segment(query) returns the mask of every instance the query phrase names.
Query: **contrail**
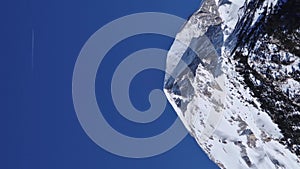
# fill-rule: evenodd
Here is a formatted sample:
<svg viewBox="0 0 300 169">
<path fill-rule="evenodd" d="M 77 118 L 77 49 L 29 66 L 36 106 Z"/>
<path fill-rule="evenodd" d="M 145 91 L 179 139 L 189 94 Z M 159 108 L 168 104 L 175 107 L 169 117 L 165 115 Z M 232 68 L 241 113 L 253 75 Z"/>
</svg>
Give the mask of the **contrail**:
<svg viewBox="0 0 300 169">
<path fill-rule="evenodd" d="M 31 41 L 32 39 L 31 44 L 31 64 L 33 70 L 34 67 L 34 42 L 35 38 L 34 29 L 32 29 L 32 36 Z"/>
</svg>

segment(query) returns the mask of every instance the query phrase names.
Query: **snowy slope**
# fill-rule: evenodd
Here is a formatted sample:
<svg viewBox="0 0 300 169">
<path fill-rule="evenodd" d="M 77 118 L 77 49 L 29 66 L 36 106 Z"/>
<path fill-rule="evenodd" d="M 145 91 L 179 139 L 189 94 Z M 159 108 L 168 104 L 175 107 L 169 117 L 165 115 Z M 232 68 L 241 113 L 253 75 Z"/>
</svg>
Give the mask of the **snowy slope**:
<svg viewBox="0 0 300 169">
<path fill-rule="evenodd" d="M 275 0 L 267 0 L 259 2 L 236 0 L 205 0 L 199 10 L 194 13 L 178 34 L 168 54 L 166 71 L 170 73 L 165 78 L 165 94 L 185 126 L 201 147 L 209 156 L 215 162 L 222 168 L 236 169 L 243 168 L 258 168 L 275 169 L 279 168 L 294 169 L 300 168 L 299 156 L 282 141 L 286 136 L 270 114 L 264 107 L 259 97 L 255 97 L 251 88 L 247 86 L 244 75 L 239 72 L 239 60 L 234 59 L 236 48 L 240 42 L 240 34 L 249 34 L 249 30 L 257 25 L 258 21 L 272 12 L 275 5 L 283 2 Z M 297 94 L 300 90 L 299 81 L 290 78 L 276 86 L 284 93 L 288 93 L 297 106 Z M 294 60 L 293 64 L 280 67 L 282 72 L 294 70 L 300 62 L 299 57 L 293 56 L 289 57 Z M 255 57 L 257 53 L 251 53 L 250 48 L 244 48 L 239 51 L 250 56 L 250 60 Z M 253 61 L 250 65 L 262 72 L 264 64 Z M 258 85 L 263 82 L 249 74 L 250 78 Z M 248 29 L 236 29 L 242 25 Z M 278 55 L 286 55 L 287 51 Z M 244 71 L 248 67 L 240 67 Z M 292 113 L 300 113 L 295 109 Z M 271 49 L 276 48 L 269 45 Z"/>
</svg>

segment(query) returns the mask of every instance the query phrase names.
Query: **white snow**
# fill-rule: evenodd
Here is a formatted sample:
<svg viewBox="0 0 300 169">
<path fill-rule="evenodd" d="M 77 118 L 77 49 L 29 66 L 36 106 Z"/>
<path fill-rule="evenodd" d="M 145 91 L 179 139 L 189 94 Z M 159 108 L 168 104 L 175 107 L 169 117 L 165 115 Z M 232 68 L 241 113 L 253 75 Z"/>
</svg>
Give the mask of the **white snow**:
<svg viewBox="0 0 300 169">
<path fill-rule="evenodd" d="M 260 108 L 260 104 L 256 99 L 252 97 L 249 88 L 245 88 L 241 82 L 243 79 L 235 70 L 232 64 L 224 64 L 228 61 L 226 56 L 228 52 L 222 47 L 222 67 L 223 75 L 216 77 L 203 66 L 200 63 L 197 68 L 195 77 L 191 76 L 187 73 L 176 81 L 188 80 L 194 90 L 193 94 L 187 97 L 177 95 L 166 89 L 164 91 L 169 101 L 187 129 L 210 158 L 222 168 L 237 169 L 258 169 L 262 168 L 267 169 L 277 169 L 281 168 L 290 169 L 295 169 L 300 168 L 300 163 L 298 157 L 278 142 L 283 136 L 279 128 L 271 119 L 269 115 Z M 202 22 L 204 17 L 212 17 L 208 15 L 198 17 L 197 11 L 178 34 L 175 41 L 168 54 L 167 63 L 167 72 L 177 76 L 185 69 L 176 67 L 180 62 L 181 57 L 189 45 L 192 39 L 201 36 L 206 32 L 209 25 L 218 24 L 217 22 Z M 219 14 L 222 20 L 222 27 L 225 41 L 232 32 L 239 19 L 245 1 L 239 0 L 231 0 L 231 4 L 226 3 L 217 7 L 217 14 L 212 6 L 206 9 L 214 16 Z M 300 84 L 295 81 L 289 80 L 280 86 L 286 90 L 292 86 L 299 85 L 300 92 Z M 186 109 L 177 106 L 175 100 L 177 98 L 187 103 Z M 202 4 L 219 4 L 221 0 L 207 0 Z M 278 0 L 267 0 L 264 6 L 276 3 Z M 259 18 L 261 10 L 257 10 L 255 15 L 254 22 Z M 274 46 L 269 46 L 270 49 L 275 51 Z M 256 84 L 260 84 L 260 80 L 256 80 Z M 199 10 L 207 8 L 202 6 Z M 166 80 L 170 77 L 166 75 Z"/>
</svg>

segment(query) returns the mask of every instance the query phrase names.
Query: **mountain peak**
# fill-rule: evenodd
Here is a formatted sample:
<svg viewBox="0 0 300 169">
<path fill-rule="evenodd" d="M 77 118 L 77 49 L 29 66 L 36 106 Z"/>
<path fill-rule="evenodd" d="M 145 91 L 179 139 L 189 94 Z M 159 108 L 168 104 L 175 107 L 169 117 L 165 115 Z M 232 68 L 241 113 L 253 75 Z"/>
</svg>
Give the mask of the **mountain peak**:
<svg viewBox="0 0 300 169">
<path fill-rule="evenodd" d="M 168 54 L 166 70 L 171 73 L 165 77 L 165 94 L 187 129 L 210 158 L 222 168 L 300 168 L 300 80 L 300 74 L 299 37 L 300 33 L 299 16 L 299 2 L 295 0 L 248 0 L 244 1 L 236 0 L 205 0 L 198 11 L 193 14 L 178 34 Z"/>
</svg>

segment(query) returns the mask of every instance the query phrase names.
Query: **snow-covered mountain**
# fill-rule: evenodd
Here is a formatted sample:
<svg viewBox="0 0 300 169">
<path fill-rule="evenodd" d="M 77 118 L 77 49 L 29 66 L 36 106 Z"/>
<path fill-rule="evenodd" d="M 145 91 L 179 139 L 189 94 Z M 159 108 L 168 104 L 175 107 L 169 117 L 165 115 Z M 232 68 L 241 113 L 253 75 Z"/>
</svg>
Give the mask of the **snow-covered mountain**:
<svg viewBox="0 0 300 169">
<path fill-rule="evenodd" d="M 279 168 L 294 169 L 300 168 L 300 9 L 300 0 L 204 0 L 199 10 L 194 13 L 179 32 L 168 54 L 166 68 L 166 73 L 164 90 L 167 97 L 185 126 L 208 156 L 222 168 L 236 169 L 243 168 L 252 168 L 275 169 Z"/>
</svg>

